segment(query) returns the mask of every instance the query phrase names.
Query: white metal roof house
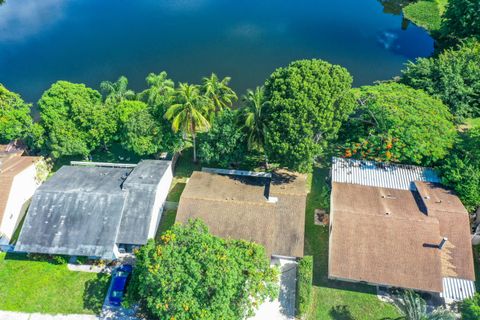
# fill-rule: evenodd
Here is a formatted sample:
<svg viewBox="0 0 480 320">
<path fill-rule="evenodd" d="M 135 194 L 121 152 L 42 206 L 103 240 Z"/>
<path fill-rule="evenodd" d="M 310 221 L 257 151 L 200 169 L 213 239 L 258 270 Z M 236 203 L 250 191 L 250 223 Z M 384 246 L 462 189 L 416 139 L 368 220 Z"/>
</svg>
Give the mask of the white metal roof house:
<svg viewBox="0 0 480 320">
<path fill-rule="evenodd" d="M 108 259 L 118 258 L 123 252 L 129 252 L 133 248 L 145 244 L 149 238 L 154 238 L 160 221 L 163 208 L 173 176 L 171 161 L 143 160 L 137 165 L 105 164 L 74 166 L 64 166 L 49 180 L 40 187 L 34 196 L 14 251 L 25 252 L 87 256 Z"/>
<path fill-rule="evenodd" d="M 413 166 L 387 164 L 367 161 L 333 158 L 332 169 L 332 184 L 329 245 L 329 278 L 333 279 L 366 283 L 374 285 L 412 289 L 437 295 L 444 298 L 446 302 L 457 301 L 473 296 L 475 292 L 475 278 L 468 212 L 454 193 L 441 185 L 439 178 L 432 169 Z"/>
</svg>

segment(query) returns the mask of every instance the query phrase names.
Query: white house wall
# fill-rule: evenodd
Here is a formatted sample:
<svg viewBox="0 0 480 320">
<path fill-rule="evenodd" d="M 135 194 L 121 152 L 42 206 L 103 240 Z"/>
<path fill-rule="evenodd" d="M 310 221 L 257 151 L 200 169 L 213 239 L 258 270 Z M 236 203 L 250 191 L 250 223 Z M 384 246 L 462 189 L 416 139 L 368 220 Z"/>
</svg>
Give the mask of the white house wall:
<svg viewBox="0 0 480 320">
<path fill-rule="evenodd" d="M 173 179 L 173 171 L 170 163 L 170 165 L 165 172 L 157 187 L 156 197 L 153 208 L 152 217 L 149 228 L 148 237 L 149 239 L 155 237 L 161 218 L 165 202 Z"/>
<path fill-rule="evenodd" d="M 14 233 L 16 228 L 25 214 L 29 202 L 35 191 L 39 185 L 36 181 L 36 165 L 32 165 L 16 175 L 13 180 L 3 219 L 0 225 L 0 233 L 3 234 L 10 240 Z"/>
</svg>

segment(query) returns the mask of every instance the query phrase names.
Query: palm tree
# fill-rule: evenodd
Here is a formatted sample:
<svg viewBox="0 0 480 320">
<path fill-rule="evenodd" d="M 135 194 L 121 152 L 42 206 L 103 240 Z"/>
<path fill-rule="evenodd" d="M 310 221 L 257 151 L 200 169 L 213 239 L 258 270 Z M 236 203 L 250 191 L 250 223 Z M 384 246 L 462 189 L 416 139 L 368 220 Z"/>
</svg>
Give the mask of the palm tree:
<svg viewBox="0 0 480 320">
<path fill-rule="evenodd" d="M 204 77 L 203 80 L 202 90 L 206 98 L 208 98 L 212 103 L 213 111 L 216 112 L 223 110 L 225 108 L 231 107 L 234 101 L 238 99 L 236 94 L 228 85 L 231 79 L 230 77 L 226 77 L 221 80 L 220 81 L 216 74 L 212 73 L 210 77 Z"/>
<path fill-rule="evenodd" d="M 175 132 L 181 131 L 187 135 L 191 135 L 193 144 L 193 161 L 197 163 L 196 146 L 196 133 L 208 130 L 210 128 L 210 124 L 206 117 L 209 108 L 204 96 L 200 95 L 200 88 L 196 85 L 191 85 L 187 83 L 180 83 L 178 90 L 177 88 L 176 97 L 177 103 L 170 106 L 165 113 L 164 117 L 172 122 L 172 130 Z"/>
<path fill-rule="evenodd" d="M 146 101 L 150 106 L 169 105 L 172 101 L 174 96 L 175 90 L 175 84 L 173 80 L 169 79 L 167 73 L 164 71 L 158 74 L 151 73 L 147 76 L 146 81 L 149 86 L 148 89 L 141 93 L 141 95 L 146 97 Z"/>
<path fill-rule="evenodd" d="M 124 76 L 120 76 L 118 80 L 114 82 L 106 81 L 101 82 L 100 87 L 101 91 L 105 94 L 105 101 L 108 103 L 119 103 L 126 99 L 132 99 L 135 97 L 135 93 L 132 90 L 128 89 L 128 79 Z"/>
<path fill-rule="evenodd" d="M 253 91 L 252 89 L 247 90 L 247 94 L 243 96 L 244 107 L 242 108 L 243 114 L 243 128 L 247 135 L 247 142 L 248 150 L 257 150 L 264 153 L 265 159 L 265 166 L 268 170 L 268 163 L 266 154 L 264 148 L 264 144 L 266 132 L 265 113 L 265 107 L 268 103 L 264 97 L 264 91 L 263 87 L 258 87 Z"/>
<path fill-rule="evenodd" d="M 403 317 L 399 319 L 412 320 L 455 320 L 456 318 L 454 314 L 450 311 L 442 308 L 439 308 L 431 313 L 427 313 L 427 308 L 425 300 L 421 298 L 418 294 L 411 290 L 405 290 L 401 296 L 397 301 L 397 305 Z"/>
</svg>

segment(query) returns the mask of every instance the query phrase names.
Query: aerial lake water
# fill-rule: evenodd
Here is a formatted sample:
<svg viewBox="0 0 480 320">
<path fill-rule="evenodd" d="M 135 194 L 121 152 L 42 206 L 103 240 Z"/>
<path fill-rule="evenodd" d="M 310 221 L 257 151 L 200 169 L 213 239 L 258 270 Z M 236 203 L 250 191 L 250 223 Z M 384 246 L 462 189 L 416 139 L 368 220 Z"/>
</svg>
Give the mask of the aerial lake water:
<svg viewBox="0 0 480 320">
<path fill-rule="evenodd" d="M 147 73 L 165 71 L 176 81 L 199 83 L 202 77 L 214 72 L 222 77 L 231 75 L 233 88 L 240 94 L 246 90 L 262 84 L 267 76 L 276 68 L 287 64 L 293 60 L 307 58 L 320 58 L 345 67 L 352 73 L 355 86 L 370 84 L 377 80 L 389 79 L 399 74 L 404 63 L 416 57 L 430 55 L 433 50 L 433 41 L 423 29 L 403 21 L 399 4 L 407 0 L 345 0 L 339 1 L 313 0 L 89 0 L 7 0 L 0 8 L 0 82 L 12 91 L 19 92 L 27 101 L 34 102 L 38 100 L 42 92 L 57 80 L 81 82 L 97 89 L 101 80 L 115 80 L 121 75 L 127 76 L 133 89 L 142 90 Z"/>
</svg>

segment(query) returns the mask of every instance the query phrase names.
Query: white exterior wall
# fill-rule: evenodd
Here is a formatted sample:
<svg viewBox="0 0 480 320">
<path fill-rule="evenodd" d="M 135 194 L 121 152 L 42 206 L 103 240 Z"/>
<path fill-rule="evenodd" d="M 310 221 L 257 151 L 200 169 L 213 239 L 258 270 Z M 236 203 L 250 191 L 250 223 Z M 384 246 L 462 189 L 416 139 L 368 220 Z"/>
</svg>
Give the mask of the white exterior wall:
<svg viewBox="0 0 480 320">
<path fill-rule="evenodd" d="M 173 170 L 170 162 L 169 168 L 165 172 L 157 187 L 156 197 L 153 208 L 152 217 L 149 228 L 148 237 L 149 239 L 155 237 L 161 218 L 163 210 L 164 205 L 173 179 Z"/>
<path fill-rule="evenodd" d="M 3 219 L 0 225 L 0 232 L 6 236 L 8 240 L 10 240 L 16 228 L 25 214 L 30 200 L 39 185 L 36 181 L 36 167 L 34 163 L 32 165 L 15 176 L 14 180 L 13 180 Z"/>
</svg>

